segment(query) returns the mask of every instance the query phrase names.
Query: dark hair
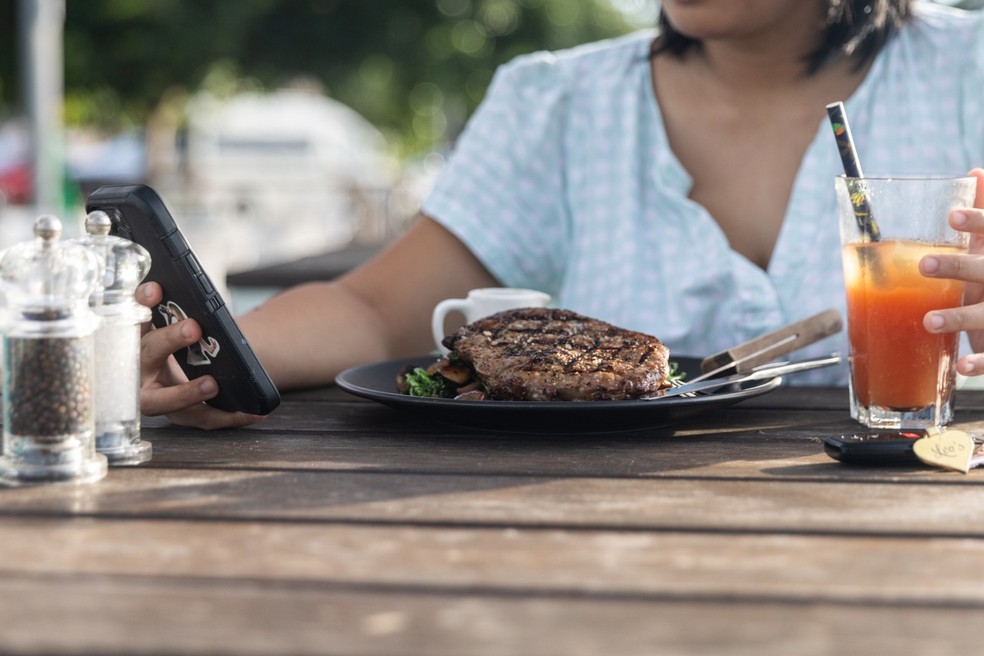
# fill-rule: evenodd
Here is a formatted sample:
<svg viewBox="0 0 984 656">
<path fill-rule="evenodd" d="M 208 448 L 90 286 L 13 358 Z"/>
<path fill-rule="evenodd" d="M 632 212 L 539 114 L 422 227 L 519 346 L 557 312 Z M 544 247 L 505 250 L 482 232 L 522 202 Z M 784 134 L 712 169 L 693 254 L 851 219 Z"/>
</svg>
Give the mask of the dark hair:
<svg viewBox="0 0 984 656">
<path fill-rule="evenodd" d="M 825 66 L 845 56 L 858 55 L 857 67 L 861 67 L 876 55 L 882 47 L 911 17 L 911 0 L 828 0 L 827 15 L 822 41 L 817 49 L 806 56 L 807 74 L 813 74 Z M 659 32 L 650 50 L 653 56 L 664 53 L 679 56 L 701 47 L 701 42 L 677 32 L 666 18 L 665 11 L 661 10 L 658 19 Z"/>
</svg>

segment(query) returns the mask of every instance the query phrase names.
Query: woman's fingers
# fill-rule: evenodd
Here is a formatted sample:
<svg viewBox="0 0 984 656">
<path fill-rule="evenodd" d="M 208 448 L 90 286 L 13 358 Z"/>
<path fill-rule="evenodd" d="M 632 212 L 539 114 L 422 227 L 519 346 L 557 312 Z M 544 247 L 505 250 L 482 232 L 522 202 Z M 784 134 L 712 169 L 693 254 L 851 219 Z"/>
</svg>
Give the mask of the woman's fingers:
<svg viewBox="0 0 984 656">
<path fill-rule="evenodd" d="M 984 354 L 978 353 L 974 353 L 962 357 L 958 360 L 956 366 L 958 373 L 967 376 L 974 376 L 984 374 Z"/>
<path fill-rule="evenodd" d="M 135 292 L 135 300 L 139 303 L 149 308 L 153 311 L 155 306 L 160 303 L 163 298 L 163 291 L 157 283 L 150 282 L 138 286 Z M 153 325 L 151 321 L 145 321 L 141 327 L 141 334 L 145 334 L 153 329 Z"/>
<path fill-rule="evenodd" d="M 962 331 L 971 331 L 984 330 L 984 307 L 977 305 L 972 305 L 955 308 L 931 311 L 924 316 L 923 323 L 925 329 L 931 333 L 946 333 Z"/>
<path fill-rule="evenodd" d="M 979 253 L 984 252 L 984 210 L 973 208 L 954 210 L 948 217 L 950 226 L 955 229 L 970 234 L 970 253 Z"/>
<path fill-rule="evenodd" d="M 140 405 L 142 413 L 151 416 L 155 416 L 177 412 L 187 407 L 200 404 L 216 395 L 218 390 L 215 380 L 210 376 L 205 376 L 188 382 L 166 386 L 150 385 L 142 387 L 140 395 Z"/>
<path fill-rule="evenodd" d="M 950 225 L 957 230 L 970 233 L 971 239 L 970 250 L 968 254 L 936 253 L 922 257 L 918 268 L 924 276 L 932 278 L 961 280 L 965 282 L 964 303 L 962 307 L 932 311 L 926 314 L 923 321 L 925 329 L 932 333 L 941 333 L 961 331 L 984 331 L 984 299 L 982 295 L 984 280 L 984 210 L 967 208 L 953 211 L 949 217 Z"/>
<path fill-rule="evenodd" d="M 237 428 L 252 425 L 264 420 L 266 416 L 248 414 L 240 412 L 230 412 L 222 411 L 204 404 L 200 404 L 169 415 L 171 422 L 177 425 L 213 430 L 227 428 Z"/>
<path fill-rule="evenodd" d="M 150 416 L 167 415 L 172 423 L 206 429 L 232 428 L 250 425 L 263 420 L 266 416 L 235 412 L 229 412 L 206 405 L 205 401 L 214 397 L 218 392 L 216 381 L 210 376 L 203 376 L 187 382 L 165 386 L 151 384 L 141 388 L 140 399 L 141 413 Z"/>
<path fill-rule="evenodd" d="M 232 428 L 250 425 L 263 420 L 266 416 L 219 410 L 203 403 L 218 394 L 218 387 L 215 380 L 210 376 L 203 376 L 187 382 L 172 384 L 163 384 L 159 382 L 152 382 L 143 386 L 140 393 L 140 408 L 142 413 L 148 416 L 166 415 L 173 423 L 184 426 L 192 426 L 205 429 Z M 179 370 L 175 364 L 174 369 Z"/>
<path fill-rule="evenodd" d="M 938 278 L 947 278 L 979 283 L 984 282 L 984 210 L 967 208 L 953 211 L 949 217 L 949 223 L 953 228 L 962 232 L 970 233 L 971 241 L 969 253 L 961 254 L 939 252 L 922 257 L 919 266 L 920 272 L 927 277 Z"/>
<path fill-rule="evenodd" d="M 224 428 L 233 428 L 251 425 L 264 420 L 266 416 L 249 414 L 241 412 L 227 412 L 207 405 L 202 401 L 214 395 L 214 391 L 210 394 L 202 393 L 197 388 L 198 379 L 185 384 L 156 390 L 149 394 L 141 393 L 142 411 L 149 416 L 166 414 L 172 423 L 183 426 L 188 426 L 210 430 Z M 160 409 L 159 413 L 153 411 L 155 407 Z M 193 400 L 201 397 L 202 402 Z"/>
<path fill-rule="evenodd" d="M 201 329 L 193 319 L 186 319 L 174 324 L 152 330 L 144 334 L 141 340 L 141 369 L 145 377 L 153 377 L 165 365 L 167 360 L 171 355 L 197 342 L 201 337 Z"/>
<path fill-rule="evenodd" d="M 218 394 L 218 385 L 213 377 L 205 376 L 189 381 L 172 356 L 182 357 L 180 351 L 200 340 L 202 336 L 201 328 L 194 320 L 188 319 L 160 328 L 153 328 L 149 322 L 145 325 L 141 345 L 141 361 L 142 385 L 140 395 L 140 407 L 143 414 L 150 416 L 167 415 L 173 424 L 207 429 L 233 428 L 251 425 L 263 420 L 264 416 L 219 410 L 203 403 Z M 135 295 L 137 301 L 151 309 L 163 300 L 162 288 L 156 283 L 150 282 L 139 286 Z"/>
<path fill-rule="evenodd" d="M 180 412 L 171 414 L 168 418 L 176 425 L 193 427 L 208 430 L 214 430 L 228 428 L 237 428 L 252 425 L 265 419 L 264 416 L 247 414 L 240 412 L 224 412 L 203 404 Z"/>
<path fill-rule="evenodd" d="M 935 253 L 923 257 L 919 264 L 919 270 L 925 276 L 933 278 L 942 278 L 962 280 L 968 282 L 984 282 L 984 255 L 972 254 L 955 254 Z"/>
<path fill-rule="evenodd" d="M 975 207 L 980 208 L 984 208 L 984 169 L 980 168 L 974 168 L 969 171 L 968 175 L 977 178 L 976 192 Z"/>
<path fill-rule="evenodd" d="M 135 292 L 135 298 L 138 303 L 147 307 L 152 308 L 163 300 L 163 291 L 159 284 L 155 282 L 147 282 L 138 286 Z"/>
</svg>

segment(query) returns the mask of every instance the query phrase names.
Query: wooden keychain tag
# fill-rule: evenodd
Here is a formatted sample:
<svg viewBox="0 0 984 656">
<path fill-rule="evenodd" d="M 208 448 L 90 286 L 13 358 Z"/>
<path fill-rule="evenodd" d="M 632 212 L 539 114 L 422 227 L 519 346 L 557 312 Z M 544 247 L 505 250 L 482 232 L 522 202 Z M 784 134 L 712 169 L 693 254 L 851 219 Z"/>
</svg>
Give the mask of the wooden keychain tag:
<svg viewBox="0 0 984 656">
<path fill-rule="evenodd" d="M 974 455 L 975 447 L 974 439 L 964 431 L 952 429 L 942 432 L 937 427 L 932 427 L 926 430 L 927 435 L 917 440 L 913 445 L 914 454 L 926 464 L 967 474 L 971 466 L 971 460 Z"/>
</svg>

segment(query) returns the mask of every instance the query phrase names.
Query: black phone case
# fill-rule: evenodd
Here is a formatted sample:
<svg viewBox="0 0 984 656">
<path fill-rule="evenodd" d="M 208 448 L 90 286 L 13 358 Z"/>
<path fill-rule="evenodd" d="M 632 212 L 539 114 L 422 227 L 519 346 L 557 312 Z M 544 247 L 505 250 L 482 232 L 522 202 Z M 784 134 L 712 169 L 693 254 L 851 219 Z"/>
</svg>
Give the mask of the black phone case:
<svg viewBox="0 0 984 656">
<path fill-rule="evenodd" d="M 244 337 L 222 298 L 181 233 L 174 219 L 155 190 L 145 185 L 105 185 L 92 192 L 86 201 L 86 212 L 105 211 L 112 221 L 111 233 L 132 240 L 147 249 L 153 261 L 146 280 L 159 283 L 163 290 L 164 300 L 152 310 L 154 326 L 162 327 L 186 317 L 194 318 L 202 328 L 203 336 L 197 344 L 175 354 L 178 363 L 191 380 L 210 373 L 218 382 L 219 394 L 207 402 L 218 409 L 266 415 L 280 404 L 280 394 Z"/>
<path fill-rule="evenodd" d="M 867 434 L 851 435 L 824 438 L 824 450 L 830 457 L 845 463 L 868 465 L 902 465 L 921 464 L 912 447 L 918 436 L 908 437 L 899 433 L 871 433 Z"/>
</svg>

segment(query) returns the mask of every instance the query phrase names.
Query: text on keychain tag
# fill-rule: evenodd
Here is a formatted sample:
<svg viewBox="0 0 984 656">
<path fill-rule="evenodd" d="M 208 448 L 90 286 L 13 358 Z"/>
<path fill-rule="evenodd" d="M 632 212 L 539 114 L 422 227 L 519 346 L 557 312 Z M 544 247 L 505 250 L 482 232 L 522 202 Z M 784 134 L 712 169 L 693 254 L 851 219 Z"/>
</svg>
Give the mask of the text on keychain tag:
<svg viewBox="0 0 984 656">
<path fill-rule="evenodd" d="M 984 444 L 978 446 L 974 438 L 966 432 L 960 430 L 952 429 L 942 432 L 936 427 L 926 428 L 926 436 L 918 439 L 913 445 L 913 450 L 916 456 L 925 464 L 967 474 L 971 468 L 984 464 Z"/>
</svg>

